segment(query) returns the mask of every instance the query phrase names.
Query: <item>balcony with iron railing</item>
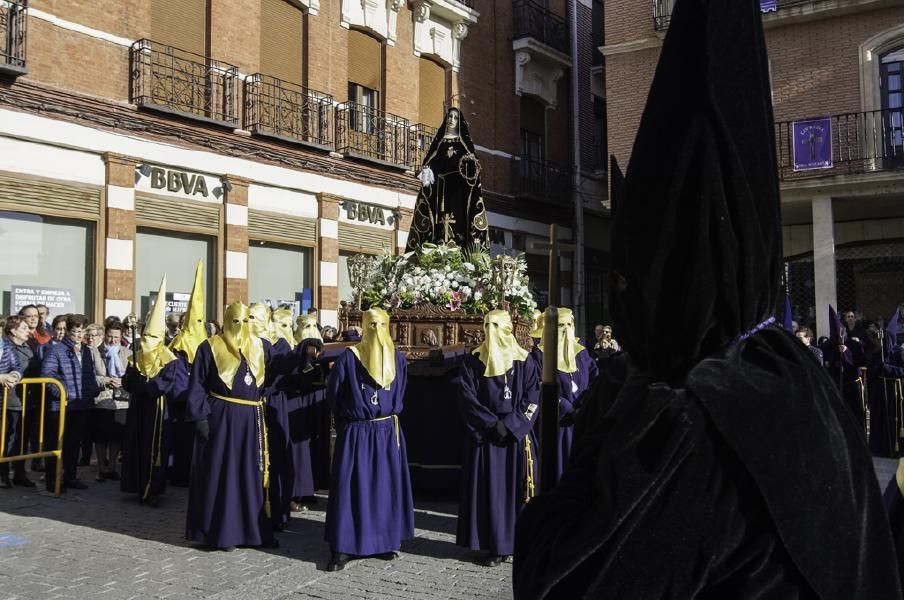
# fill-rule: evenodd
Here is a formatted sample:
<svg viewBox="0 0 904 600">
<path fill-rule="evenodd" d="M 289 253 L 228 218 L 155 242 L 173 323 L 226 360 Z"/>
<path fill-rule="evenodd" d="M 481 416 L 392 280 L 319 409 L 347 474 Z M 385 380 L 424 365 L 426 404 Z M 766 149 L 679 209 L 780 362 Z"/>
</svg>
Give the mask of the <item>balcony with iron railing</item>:
<svg viewBox="0 0 904 600">
<path fill-rule="evenodd" d="M 26 74 L 27 32 L 28 10 L 28 0 L 0 0 L 0 74 L 16 76 Z"/>
<path fill-rule="evenodd" d="M 406 168 L 410 167 L 409 152 L 411 141 L 410 121 L 402 117 L 368 106 L 354 102 L 346 102 L 336 106 L 335 111 L 336 148 L 339 153 L 395 167 Z"/>
<path fill-rule="evenodd" d="M 542 160 L 526 155 L 522 155 L 511 162 L 512 192 L 514 196 L 528 197 L 553 202 L 559 202 L 566 203 L 571 201 L 570 197 L 572 186 L 571 174 L 565 166 L 549 161 Z"/>
<path fill-rule="evenodd" d="M 821 9 L 832 8 L 833 0 L 760 0 L 760 10 L 765 15 L 772 13 L 777 17 L 781 17 L 784 10 L 799 9 L 811 7 L 817 12 Z M 675 0 L 652 0 L 653 6 L 654 28 L 658 31 L 665 31 L 669 26 Z"/>
<path fill-rule="evenodd" d="M 418 171 L 426 158 L 426 154 L 438 130 L 434 127 L 421 123 L 411 126 L 411 144 L 410 155 L 412 165 L 415 171 Z"/>
<path fill-rule="evenodd" d="M 130 92 L 131 101 L 140 107 L 171 113 L 230 127 L 235 127 L 239 124 L 237 105 L 238 83 L 238 68 L 230 64 L 146 39 L 140 39 L 132 44 L 130 51 L 131 79 Z"/>
<path fill-rule="evenodd" d="M 525 38 L 532 38 L 562 53 L 568 53 L 568 31 L 563 17 L 552 12 L 542 5 L 534 0 L 513 0 L 513 41 Z"/>
<path fill-rule="evenodd" d="M 260 73 L 246 76 L 244 83 L 244 95 L 245 105 L 243 127 L 256 135 L 266 136 L 325 149 L 332 149 L 334 143 L 333 128 L 334 124 L 333 107 L 333 96 Z"/>
<path fill-rule="evenodd" d="M 775 123 L 776 146 L 779 176 L 784 182 L 805 178 L 885 172 L 904 168 L 904 108 L 857 112 L 801 120 Z"/>
</svg>

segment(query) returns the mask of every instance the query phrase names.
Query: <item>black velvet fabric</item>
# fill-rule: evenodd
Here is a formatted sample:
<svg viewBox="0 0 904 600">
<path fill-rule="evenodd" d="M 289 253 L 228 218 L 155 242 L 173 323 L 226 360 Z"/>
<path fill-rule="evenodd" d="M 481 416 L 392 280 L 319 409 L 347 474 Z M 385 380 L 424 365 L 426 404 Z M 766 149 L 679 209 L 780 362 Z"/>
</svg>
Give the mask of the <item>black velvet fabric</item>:
<svg viewBox="0 0 904 600">
<path fill-rule="evenodd" d="M 895 599 L 901 596 L 893 544 L 866 443 L 831 379 L 804 346 L 777 325 L 751 332 L 773 314 L 780 293 L 781 231 L 770 94 L 758 0 L 678 0 L 623 187 L 613 182 L 617 200 L 613 226 L 615 328 L 632 361 L 623 387 L 598 385 L 593 406 L 577 424 L 572 463 L 556 489 L 531 501 L 518 517 L 513 588 L 516 598 L 735 599 Z"/>
</svg>

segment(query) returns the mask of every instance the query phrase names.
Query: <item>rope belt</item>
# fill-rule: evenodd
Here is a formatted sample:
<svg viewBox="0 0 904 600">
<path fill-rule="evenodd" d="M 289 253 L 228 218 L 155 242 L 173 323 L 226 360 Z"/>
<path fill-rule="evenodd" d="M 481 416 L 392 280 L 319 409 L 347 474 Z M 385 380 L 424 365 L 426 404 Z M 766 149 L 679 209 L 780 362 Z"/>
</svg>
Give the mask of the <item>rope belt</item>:
<svg viewBox="0 0 904 600">
<path fill-rule="evenodd" d="M 268 433 L 266 422 L 266 416 L 264 410 L 264 400 L 262 399 L 256 401 L 227 397 L 209 391 L 210 396 L 226 402 L 246 406 L 250 406 L 256 408 L 256 425 L 258 437 L 259 463 L 259 470 L 262 474 L 263 483 L 263 487 L 265 494 L 265 514 L 269 519 L 271 516 L 271 510 L 269 490 L 270 484 L 270 463 Z"/>
<path fill-rule="evenodd" d="M 532 455 L 532 445 L 528 434 L 525 438 L 526 477 L 525 503 L 529 502 L 535 495 L 534 470 L 534 463 Z"/>
<path fill-rule="evenodd" d="M 397 448 L 400 448 L 400 433 L 398 416 L 394 414 L 390 416 L 367 420 L 367 422 L 373 422 L 384 421 L 389 419 L 393 419 L 394 430 L 397 443 Z"/>
<path fill-rule="evenodd" d="M 153 470 L 156 466 L 158 468 L 162 466 L 161 456 L 162 454 L 162 442 L 165 400 L 165 396 L 161 396 L 157 398 L 155 411 L 154 424 L 154 432 L 152 442 L 157 444 L 152 446 L 150 456 L 150 461 L 148 474 L 148 478 L 144 492 L 142 496 L 142 500 L 147 500 L 150 495 Z"/>
<path fill-rule="evenodd" d="M 870 422 L 871 418 L 870 409 L 866 399 L 866 392 L 864 383 L 862 377 L 858 377 L 854 383 L 858 384 L 860 393 L 861 405 L 865 420 L 865 431 L 867 439 L 869 441 L 871 424 Z"/>
</svg>

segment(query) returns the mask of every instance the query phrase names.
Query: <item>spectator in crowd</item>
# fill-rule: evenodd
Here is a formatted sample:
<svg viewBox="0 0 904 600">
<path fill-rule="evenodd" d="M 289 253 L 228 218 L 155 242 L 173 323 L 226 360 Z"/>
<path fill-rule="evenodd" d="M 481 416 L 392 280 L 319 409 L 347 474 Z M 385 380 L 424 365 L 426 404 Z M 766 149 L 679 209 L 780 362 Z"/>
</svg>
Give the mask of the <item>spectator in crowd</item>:
<svg viewBox="0 0 904 600">
<path fill-rule="evenodd" d="M 316 319 L 318 329 L 320 330 L 322 335 L 323 328 L 319 322 L 319 313 L 317 307 L 309 307 L 307 311 L 307 315 L 312 316 Z M 333 336 L 338 337 L 338 331 L 337 334 Z"/>
<path fill-rule="evenodd" d="M 221 333 L 222 333 L 222 329 L 219 324 L 215 319 L 211 321 L 207 321 L 205 325 L 205 329 L 208 337 L 212 337 Z"/>
<path fill-rule="evenodd" d="M 36 307 L 38 311 L 39 315 L 39 321 L 37 327 L 46 333 L 52 336 L 53 334 L 52 327 L 48 327 L 49 310 L 46 305 L 41 304 L 37 304 Z"/>
<path fill-rule="evenodd" d="M 108 479 L 116 481 L 120 478 L 116 467 L 123 436 L 126 414 L 128 406 L 128 395 L 122 387 L 122 380 L 129 362 L 130 350 L 121 344 L 122 334 L 122 324 L 112 320 L 104 332 L 102 344 L 99 348 L 98 369 L 98 385 L 100 392 L 95 402 L 94 429 L 94 439 L 98 473 L 95 481 L 102 482 Z"/>
<path fill-rule="evenodd" d="M 18 357 L 23 354 L 30 354 L 31 350 L 26 344 L 29 333 L 28 325 L 22 317 L 14 316 L 8 318 L 3 330 L 5 335 L 0 352 L 0 394 L 7 394 L 6 411 L 6 437 L 5 442 L 6 456 L 16 456 L 20 454 L 22 425 L 21 421 L 22 407 L 16 385 L 26 375 L 27 362 L 23 363 Z M 9 489 L 13 484 L 32 488 L 35 484 L 28 479 L 25 472 L 25 461 L 12 462 L 14 474 L 12 482 L 9 477 L 10 463 L 0 463 L 0 488 Z"/>
<path fill-rule="evenodd" d="M 92 356 L 97 381 L 99 389 L 103 389 L 103 383 L 106 378 L 106 374 L 100 353 L 99 347 L 102 342 L 104 329 L 102 325 L 97 323 L 92 323 L 86 328 L 85 337 L 85 343 Z M 90 426 L 86 436 L 82 441 L 80 448 L 79 466 L 86 466 L 90 465 L 92 454 L 94 450 L 94 446 L 96 427 L 94 410 L 90 418 Z"/>
<path fill-rule="evenodd" d="M 593 349 L 593 354 L 597 360 L 601 357 L 608 357 L 620 351 L 620 347 L 617 341 L 612 336 L 612 327 L 609 325 L 603 325 L 600 332 L 597 342 Z"/>
<path fill-rule="evenodd" d="M 337 337 L 338 332 L 336 328 L 329 325 L 321 328 L 321 334 L 325 343 L 335 342 Z"/>
<path fill-rule="evenodd" d="M 857 313 L 853 310 L 849 310 L 844 313 L 843 318 L 845 328 L 847 332 L 847 335 L 856 341 L 863 342 L 866 331 L 862 324 L 862 320 L 858 319 Z"/>
<path fill-rule="evenodd" d="M 165 344 L 169 345 L 172 340 L 178 335 L 181 330 L 181 325 L 183 314 L 181 313 L 170 313 L 166 318 L 166 325 Z"/>
<path fill-rule="evenodd" d="M 24 313 L 23 318 L 29 330 L 29 334 L 25 343 L 18 343 L 16 335 L 9 335 L 8 338 L 24 371 L 24 378 L 35 378 L 40 376 L 42 347 L 38 340 L 45 339 L 49 341 L 50 337 L 46 332 L 37 329 L 38 318 L 37 309 L 33 304 L 23 308 L 19 313 Z M 27 419 L 25 425 L 25 453 L 34 453 L 40 450 L 39 434 L 40 430 L 40 419 L 36 416 L 40 414 L 41 404 L 40 386 L 31 386 L 24 397 L 20 386 L 16 391 L 20 402 L 26 402 L 26 413 L 36 417 Z M 32 464 L 32 470 L 38 472 L 44 471 L 43 459 L 33 459 Z"/>
<path fill-rule="evenodd" d="M 90 417 L 98 391 L 94 361 L 84 339 L 87 318 L 83 315 L 69 314 L 65 322 L 66 334 L 62 341 L 48 348 L 42 366 L 42 376 L 57 379 L 65 389 L 67 398 L 65 429 L 63 443 L 63 487 L 83 490 L 87 487 L 77 476 L 78 452 L 81 443 L 90 430 Z M 49 386 L 54 399 L 45 415 L 45 431 L 54 432 L 59 428 L 59 392 L 55 386 Z M 55 484 L 56 458 L 49 458 L 46 462 L 45 481 L 47 489 L 53 491 Z M 47 449 L 56 449 L 55 435 L 44 436 Z"/>
<path fill-rule="evenodd" d="M 67 332 L 67 317 L 70 315 L 59 315 L 52 320 L 52 327 L 50 345 L 56 345 L 60 343 L 65 339 Z"/>
<path fill-rule="evenodd" d="M 801 327 L 796 332 L 796 337 L 813 353 L 820 365 L 824 364 L 823 352 L 817 347 L 811 344 L 814 336 L 812 330 L 807 327 Z"/>
<path fill-rule="evenodd" d="M 603 324 L 595 324 L 593 332 L 593 336 L 594 344 L 598 342 L 602 335 L 604 326 Z"/>
<path fill-rule="evenodd" d="M 33 351 L 50 342 L 51 337 L 49 333 L 39 326 L 40 319 L 38 309 L 36 305 L 31 304 L 22 307 L 19 311 L 18 315 L 24 318 L 29 328 L 29 343 Z"/>
<path fill-rule="evenodd" d="M 353 326 L 347 330 L 343 332 L 340 338 L 340 341 L 349 342 L 357 342 L 361 341 L 361 328 Z"/>
</svg>

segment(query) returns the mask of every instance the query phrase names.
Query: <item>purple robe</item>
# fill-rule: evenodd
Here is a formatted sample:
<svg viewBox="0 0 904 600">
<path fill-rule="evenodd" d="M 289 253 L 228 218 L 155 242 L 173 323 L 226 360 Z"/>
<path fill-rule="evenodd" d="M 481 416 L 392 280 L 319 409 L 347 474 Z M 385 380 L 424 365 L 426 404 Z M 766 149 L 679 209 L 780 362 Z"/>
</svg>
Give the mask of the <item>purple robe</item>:
<svg viewBox="0 0 904 600">
<path fill-rule="evenodd" d="M 869 444 L 874 456 L 899 457 L 901 445 L 900 432 L 903 425 L 901 411 L 904 400 L 904 357 L 900 348 L 891 350 L 882 363 L 880 354 L 874 354 L 870 370 L 868 399 L 871 411 L 871 427 Z"/>
<path fill-rule="evenodd" d="M 574 373 L 565 373 L 557 370 L 559 389 L 559 411 L 558 446 L 556 470 L 556 481 L 560 479 L 570 459 L 573 444 L 574 428 L 574 413 L 581 408 L 584 396 L 598 378 L 599 372 L 597 364 L 586 349 L 577 354 L 576 361 L 578 370 Z M 534 358 L 538 363 L 542 382 L 542 369 L 543 353 L 538 348 L 534 348 Z"/>
<path fill-rule="evenodd" d="M 899 573 L 902 581 L 904 581 L 904 500 L 894 475 L 886 487 L 883 497 L 896 550 Z"/>
<path fill-rule="evenodd" d="M 182 351 L 177 351 L 176 356 L 186 374 L 186 383 L 181 390 L 168 396 L 168 442 L 167 446 L 168 454 L 168 477 L 171 485 L 182 487 L 188 486 L 191 467 L 195 433 L 194 423 L 188 422 L 185 417 L 186 411 L 188 386 L 187 381 L 192 366 L 187 357 Z"/>
<path fill-rule="evenodd" d="M 326 397 L 334 416 L 336 435 L 327 512 L 325 537 L 332 551 L 358 556 L 367 556 L 399 550 L 402 541 L 414 537 L 413 503 L 405 442 L 396 417 L 402 410 L 406 387 L 407 363 L 401 352 L 396 351 L 396 376 L 387 391 L 377 385 L 351 350 L 346 350 L 337 359 L 330 373 Z"/>
<path fill-rule="evenodd" d="M 320 435 L 329 438 L 329 420 L 327 414 L 325 420 L 325 389 L 314 389 L 314 382 L 322 377 L 319 365 L 309 360 L 306 353 L 307 346 L 314 344 L 323 346 L 318 340 L 302 340 L 300 352 L 303 362 L 300 369 L 293 375 L 283 379 L 288 397 L 288 437 L 290 457 L 293 469 L 291 497 L 300 498 L 313 496 L 315 491 L 312 444 Z"/>
<path fill-rule="evenodd" d="M 294 484 L 294 473 L 291 450 L 289 444 L 289 407 L 290 399 L 287 389 L 288 379 L 295 373 L 293 372 L 283 375 L 268 373 L 265 394 L 267 406 L 267 420 L 270 460 L 270 482 L 271 516 L 273 524 L 276 528 L 282 528 L 288 523 L 291 516 L 291 503 Z M 273 346 L 274 355 L 285 356 L 291 354 L 294 348 L 284 339 L 279 339 Z"/>
<path fill-rule="evenodd" d="M 461 369 L 461 383 L 458 404 L 466 429 L 464 463 L 462 467 L 462 483 L 456 544 L 475 550 L 488 550 L 491 555 L 513 555 L 516 516 L 526 501 L 528 474 L 538 490 L 539 447 L 533 426 L 539 415 L 540 385 L 539 369 L 536 360 L 516 361 L 506 376 L 484 377 L 485 367 L 476 355 L 470 354 L 465 357 Z M 496 421 L 501 421 L 514 438 L 501 448 L 490 441 Z M 527 461 L 528 440 L 533 467 L 529 474 Z M 504 390 L 506 382 L 511 392 L 510 400 L 505 398 Z"/>
<path fill-rule="evenodd" d="M 167 406 L 169 399 L 184 392 L 188 383 L 188 374 L 183 362 L 177 359 L 168 363 L 155 377 L 147 379 L 130 366 L 123 385 L 131 395 L 127 412 L 122 448 L 123 456 L 120 489 L 126 493 L 137 493 L 142 500 L 165 493 L 166 486 L 167 448 L 168 419 Z"/>
<path fill-rule="evenodd" d="M 209 342 L 205 341 L 198 348 L 189 381 L 186 421 L 194 422 L 207 419 L 209 426 L 209 438 L 205 443 L 196 437 L 191 475 L 186 530 L 186 537 L 212 547 L 223 548 L 242 545 L 260 545 L 272 539 L 272 524 L 265 511 L 265 502 L 268 496 L 263 485 L 262 423 L 266 416 L 259 407 L 234 403 L 215 398 L 209 393 L 249 401 L 259 401 L 263 396 L 264 382 L 253 381 L 249 386 L 243 379 L 250 373 L 243 357 L 230 390 L 220 379 Z M 274 352 L 269 342 L 263 341 L 267 371 L 284 372 L 292 368 L 292 362 L 298 360 L 293 353 L 283 355 Z M 274 498 L 270 498 L 272 510 Z"/>
</svg>

